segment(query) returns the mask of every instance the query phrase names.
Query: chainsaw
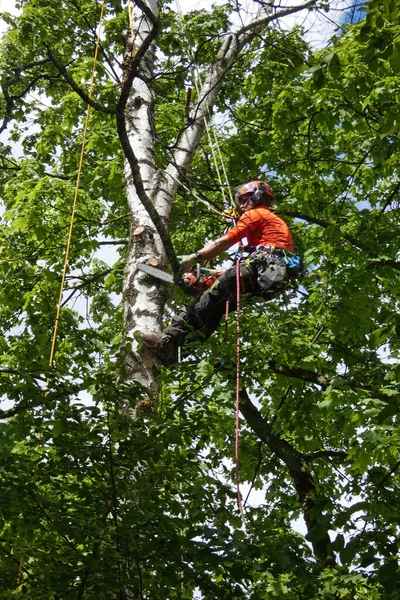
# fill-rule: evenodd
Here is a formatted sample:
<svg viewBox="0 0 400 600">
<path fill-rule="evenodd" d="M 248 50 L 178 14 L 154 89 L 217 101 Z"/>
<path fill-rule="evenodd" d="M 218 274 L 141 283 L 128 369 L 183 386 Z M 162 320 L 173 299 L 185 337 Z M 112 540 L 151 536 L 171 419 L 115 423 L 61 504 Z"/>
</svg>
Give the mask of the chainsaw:
<svg viewBox="0 0 400 600">
<path fill-rule="evenodd" d="M 141 271 L 164 282 L 179 286 L 192 295 L 196 295 L 206 290 L 216 281 L 218 277 L 223 271 L 220 271 L 201 268 L 199 263 L 183 274 L 180 281 L 176 283 L 173 275 L 146 263 L 137 263 L 137 268 Z"/>
</svg>

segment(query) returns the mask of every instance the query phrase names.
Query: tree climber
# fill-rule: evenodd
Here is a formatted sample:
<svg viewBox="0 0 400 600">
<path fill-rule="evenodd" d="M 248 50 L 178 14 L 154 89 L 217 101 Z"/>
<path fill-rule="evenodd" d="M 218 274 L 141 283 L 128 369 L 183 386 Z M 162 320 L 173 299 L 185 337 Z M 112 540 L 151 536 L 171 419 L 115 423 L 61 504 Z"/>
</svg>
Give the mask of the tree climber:
<svg viewBox="0 0 400 600">
<path fill-rule="evenodd" d="M 301 269 L 301 258 L 293 254 L 293 240 L 286 223 L 271 210 L 274 198 L 273 189 L 266 183 L 258 180 L 247 183 L 240 187 L 236 195 L 236 200 L 242 215 L 234 227 L 224 235 L 193 254 L 180 256 L 180 274 L 197 263 L 212 259 L 243 239 L 247 238 L 246 250 L 249 254 L 245 260 L 241 256 L 240 270 L 240 280 L 241 292 L 269 300 L 285 287 L 288 280 L 295 275 L 295 265 L 298 273 Z M 226 302 L 229 301 L 229 312 L 236 309 L 236 268 L 233 266 L 223 271 L 213 285 L 204 291 L 188 306 L 173 318 L 172 322 L 163 332 L 161 336 L 142 334 L 140 338 L 162 364 L 167 365 L 175 364 L 178 359 L 178 348 L 183 345 L 189 333 L 200 333 L 205 340 L 216 330 L 226 310 Z"/>
</svg>

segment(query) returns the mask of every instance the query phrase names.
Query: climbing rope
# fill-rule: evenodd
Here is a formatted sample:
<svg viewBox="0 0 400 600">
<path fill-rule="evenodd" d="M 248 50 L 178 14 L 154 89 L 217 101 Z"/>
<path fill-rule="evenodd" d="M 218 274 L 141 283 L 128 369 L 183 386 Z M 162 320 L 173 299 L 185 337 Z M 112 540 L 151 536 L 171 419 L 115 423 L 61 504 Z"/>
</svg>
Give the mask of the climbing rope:
<svg viewBox="0 0 400 600">
<path fill-rule="evenodd" d="M 236 348 L 236 391 L 235 414 L 235 460 L 236 466 L 235 470 L 236 474 L 237 501 L 240 514 L 243 519 L 244 515 L 242 501 L 242 497 L 240 489 L 239 474 L 239 442 L 240 420 L 239 416 L 240 408 L 240 341 L 241 343 L 240 334 L 240 287 L 241 283 L 240 272 L 240 255 L 238 254 L 236 258 L 236 331 L 237 335 Z"/>
<path fill-rule="evenodd" d="M 76 184 L 71 215 L 69 231 L 64 262 L 63 270 L 60 287 L 59 297 L 55 322 L 51 349 L 49 361 L 50 368 L 53 363 L 55 354 L 56 344 L 59 325 L 63 294 L 71 245 L 72 235 L 74 225 L 81 175 L 87 134 L 88 124 L 90 113 L 90 104 L 88 104 L 87 109 L 83 132 L 83 137 Z M 92 98 L 97 59 L 100 42 L 100 38 L 104 9 L 104 0 L 102 2 L 99 21 L 98 32 L 95 49 L 94 61 L 92 70 L 89 94 L 89 99 Z M 49 387 L 50 379 L 48 376 L 46 384 L 46 390 Z"/>
<path fill-rule="evenodd" d="M 234 201 L 230 187 L 226 169 L 222 155 L 218 138 L 215 128 L 204 115 L 204 122 L 208 140 L 211 151 L 212 157 L 218 180 L 219 185 L 223 199 L 224 205 L 227 208 L 234 206 Z M 198 97 L 201 91 L 199 81 L 200 77 L 193 67 L 192 74 L 195 89 Z M 176 0 L 176 4 L 178 12 L 182 20 L 183 12 L 179 0 Z M 188 46 L 188 53 L 193 65 L 195 64 L 193 50 Z M 229 201 L 227 200 L 225 190 L 227 190 L 229 197 Z"/>
<path fill-rule="evenodd" d="M 83 132 L 83 137 L 77 177 L 71 214 L 70 224 L 60 288 L 59 296 L 55 321 L 49 361 L 50 368 L 53 364 L 55 353 L 57 337 L 59 326 L 61 307 L 70 251 L 72 236 L 77 204 L 78 195 L 84 155 L 90 110 L 90 106 L 88 103 Z M 100 37 L 104 12 L 104 6 L 105 0 L 102 0 L 96 44 L 89 93 L 89 98 L 92 98 L 97 60 L 100 42 Z M 24 548 L 21 553 L 16 585 L 15 597 L 18 598 L 24 561 Z M 46 390 L 45 396 L 47 392 L 50 382 L 50 378 L 48 375 L 45 386 Z"/>
<path fill-rule="evenodd" d="M 239 415 L 240 393 L 240 257 L 238 253 L 236 261 L 236 290 L 237 312 L 237 340 L 236 349 L 237 357 L 236 380 L 235 425 L 235 452 L 236 474 L 237 500 L 240 513 L 243 519 L 244 515 L 239 480 L 239 432 L 240 426 Z M 234 201 L 230 187 L 228 177 L 219 142 L 215 129 L 205 115 L 204 120 L 205 128 L 212 156 L 212 160 L 217 176 L 225 208 L 230 208 L 234 207 Z M 193 81 L 198 98 L 201 90 L 198 75 L 193 68 Z M 227 339 L 228 325 L 229 300 L 226 305 L 225 324 L 225 336 Z M 200 201 L 206 203 L 201 197 L 179 181 L 180 185 Z M 221 213 L 213 207 L 207 204 L 210 209 L 222 216 L 232 218 L 233 215 L 226 213 Z M 179 0 L 176 0 L 176 5 L 181 19 L 183 15 Z M 194 65 L 192 49 L 188 48 L 188 54 Z M 229 195 L 229 201 L 227 200 L 225 190 L 227 190 Z M 177 180 L 174 176 L 170 174 L 173 179 Z"/>
</svg>

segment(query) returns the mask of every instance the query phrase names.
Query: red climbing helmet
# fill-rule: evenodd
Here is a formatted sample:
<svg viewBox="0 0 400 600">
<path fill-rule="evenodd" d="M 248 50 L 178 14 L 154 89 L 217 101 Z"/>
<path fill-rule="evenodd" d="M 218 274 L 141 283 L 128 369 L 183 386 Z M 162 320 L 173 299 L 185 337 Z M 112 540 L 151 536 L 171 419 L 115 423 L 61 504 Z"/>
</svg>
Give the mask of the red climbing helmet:
<svg viewBox="0 0 400 600">
<path fill-rule="evenodd" d="M 265 205 L 270 206 L 274 200 L 274 196 L 272 188 L 264 181 L 256 180 L 257 181 L 252 181 L 241 186 L 238 190 L 235 196 L 235 199 L 238 204 L 242 204 L 250 200 L 254 201 L 255 206 L 262 204 Z"/>
</svg>

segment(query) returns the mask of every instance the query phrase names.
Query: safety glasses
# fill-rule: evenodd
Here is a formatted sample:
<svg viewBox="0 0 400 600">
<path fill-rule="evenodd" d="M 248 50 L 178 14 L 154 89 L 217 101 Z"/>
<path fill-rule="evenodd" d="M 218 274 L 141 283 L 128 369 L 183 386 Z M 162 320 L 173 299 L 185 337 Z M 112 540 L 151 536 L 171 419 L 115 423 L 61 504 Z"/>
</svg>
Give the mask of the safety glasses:
<svg viewBox="0 0 400 600">
<path fill-rule="evenodd" d="M 245 194 L 241 195 L 238 199 L 240 206 L 241 206 L 248 203 L 252 198 L 253 196 L 253 192 L 252 192 Z"/>
</svg>

